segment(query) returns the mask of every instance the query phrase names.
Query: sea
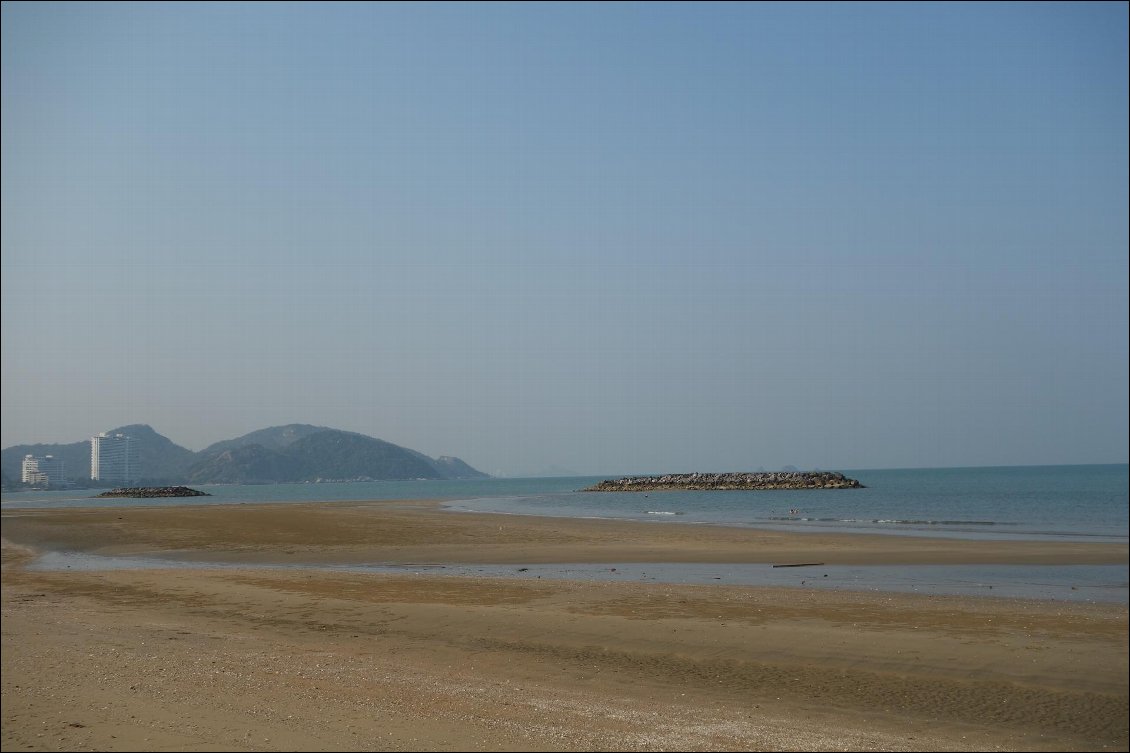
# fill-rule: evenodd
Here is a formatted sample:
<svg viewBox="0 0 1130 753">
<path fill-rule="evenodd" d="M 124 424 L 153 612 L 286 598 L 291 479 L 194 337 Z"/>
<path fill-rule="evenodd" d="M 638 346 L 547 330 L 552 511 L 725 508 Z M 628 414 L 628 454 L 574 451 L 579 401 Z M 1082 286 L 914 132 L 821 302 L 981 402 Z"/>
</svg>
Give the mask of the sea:
<svg viewBox="0 0 1130 753">
<path fill-rule="evenodd" d="M 864 485 L 862 489 L 751 491 L 586 492 L 582 490 L 603 479 L 617 477 L 508 478 L 259 485 L 202 485 L 194 487 L 212 496 L 174 499 L 97 499 L 98 490 L 25 492 L 0 494 L 0 509 L 83 507 L 152 506 L 423 499 L 440 500 L 451 513 L 469 512 L 631 520 L 663 525 L 672 523 L 733 526 L 798 532 L 813 531 L 1009 541 L 1017 540 L 1127 543 L 1129 534 L 1130 465 L 1099 465 L 841 470 Z M 1127 602 L 1127 566 L 859 566 L 826 573 L 767 571 L 765 567 L 729 565 L 721 576 L 719 566 L 603 564 L 550 567 L 536 564 L 520 572 L 575 578 L 657 578 L 667 582 L 739 583 L 820 587 L 960 593 Z M 450 568 L 449 573 L 506 575 L 517 568 Z"/>
</svg>

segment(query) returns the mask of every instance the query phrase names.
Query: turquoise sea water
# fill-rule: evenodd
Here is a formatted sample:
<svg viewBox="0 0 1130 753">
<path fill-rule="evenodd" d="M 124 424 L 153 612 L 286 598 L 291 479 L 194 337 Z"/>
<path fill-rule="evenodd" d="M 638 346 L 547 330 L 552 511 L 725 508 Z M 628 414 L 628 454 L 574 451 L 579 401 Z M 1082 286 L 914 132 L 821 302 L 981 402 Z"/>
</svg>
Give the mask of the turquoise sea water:
<svg viewBox="0 0 1130 753">
<path fill-rule="evenodd" d="M 730 525 L 803 531 L 812 530 L 991 539 L 1081 540 L 1127 542 L 1128 532 L 1128 466 L 1122 465 L 874 470 L 844 471 L 867 488 L 835 490 L 614 493 L 546 493 L 466 500 L 461 506 L 471 510 L 574 517 L 583 516 Z"/>
<path fill-rule="evenodd" d="M 1128 542 L 1128 465 L 1080 466 L 871 470 L 844 471 L 868 488 L 837 490 L 729 492 L 587 493 L 578 491 L 604 477 L 263 485 L 198 487 L 214 496 L 163 500 L 96 499 L 92 490 L 6 494 L 0 498 L 3 511 L 25 508 L 154 506 L 371 500 L 436 499 L 457 515 L 460 511 L 639 520 L 654 523 L 712 524 L 803 531 L 830 531 L 1005 540 Z M 1128 602 L 1127 566 L 1007 566 L 999 565 L 797 568 L 775 569 L 766 565 L 605 564 L 502 566 L 445 566 L 431 571 L 452 576 L 535 577 L 851 589 L 1117 602 Z M 45 554 L 39 566 L 51 569 L 72 568 L 202 566 L 198 564 L 134 558 L 109 558 L 65 552 Z M 373 563 L 352 568 L 378 572 L 402 572 L 412 567 L 390 563 Z"/>
<path fill-rule="evenodd" d="M 438 499 L 457 510 L 570 517 L 601 517 L 647 521 L 730 525 L 791 530 L 812 530 L 996 539 L 1128 541 L 1128 498 L 1130 491 L 1130 466 L 1116 465 L 867 470 L 844 470 L 868 488 L 839 490 L 613 493 L 588 493 L 577 491 L 605 477 L 303 484 L 198 486 L 212 497 L 159 500 L 96 499 L 97 490 L 11 493 L 0 497 L 2 509 L 53 507 L 212 504 L 362 500 Z"/>
</svg>

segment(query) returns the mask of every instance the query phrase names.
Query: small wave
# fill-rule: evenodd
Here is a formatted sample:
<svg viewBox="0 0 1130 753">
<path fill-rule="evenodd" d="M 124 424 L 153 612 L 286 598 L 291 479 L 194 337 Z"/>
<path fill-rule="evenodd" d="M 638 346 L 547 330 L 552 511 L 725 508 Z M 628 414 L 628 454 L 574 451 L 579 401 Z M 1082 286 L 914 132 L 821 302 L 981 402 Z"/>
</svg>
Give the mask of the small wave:
<svg viewBox="0 0 1130 753">
<path fill-rule="evenodd" d="M 1016 523 L 999 521 L 959 520 L 912 520 L 890 519 L 877 519 L 870 522 L 885 524 L 912 525 L 932 525 L 947 526 L 966 525 L 985 526 L 1008 525 L 1017 525 Z"/>
<path fill-rule="evenodd" d="M 646 514 L 655 515 L 683 515 L 684 513 L 680 511 L 646 511 Z"/>
<path fill-rule="evenodd" d="M 1014 522 L 996 521 L 961 520 L 894 519 L 844 519 L 829 517 L 809 517 L 794 515 L 790 516 L 776 516 L 767 518 L 773 521 L 798 522 L 822 522 L 849 524 L 917 525 L 926 526 L 1014 526 L 1019 524 Z"/>
<path fill-rule="evenodd" d="M 862 521 L 849 520 L 834 518 L 827 518 L 805 517 L 792 515 L 790 516 L 779 516 L 767 518 L 770 520 L 775 521 L 798 522 L 832 522 L 836 523 L 851 522 L 864 522 Z"/>
</svg>

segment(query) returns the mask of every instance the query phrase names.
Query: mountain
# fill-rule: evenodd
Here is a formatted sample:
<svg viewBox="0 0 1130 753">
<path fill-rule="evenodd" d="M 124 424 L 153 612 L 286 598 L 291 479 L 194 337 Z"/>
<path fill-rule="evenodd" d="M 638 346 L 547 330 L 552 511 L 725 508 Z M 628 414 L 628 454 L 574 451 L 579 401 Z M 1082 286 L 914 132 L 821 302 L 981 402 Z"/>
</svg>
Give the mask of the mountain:
<svg viewBox="0 0 1130 753">
<path fill-rule="evenodd" d="M 441 478 L 441 474 L 429 463 L 419 458 L 414 452 L 382 440 L 350 432 L 328 430 L 305 436 L 285 448 L 284 452 L 302 462 L 305 481 L 317 478 L 344 479 L 360 478 L 393 479 Z"/>
<path fill-rule="evenodd" d="M 414 450 L 408 450 L 414 455 L 431 466 L 441 479 L 463 479 L 490 478 L 489 474 L 482 473 L 467 464 L 459 458 L 448 456 L 441 456 L 434 459 Z"/>
<path fill-rule="evenodd" d="M 18 484 L 22 476 L 22 463 L 24 456 L 30 454 L 38 456 L 51 455 L 62 460 L 64 464 L 64 473 L 67 478 L 90 480 L 91 449 L 89 440 L 66 444 L 33 444 L 17 445 L 0 450 L 0 469 L 4 474 Z"/>
<path fill-rule="evenodd" d="M 479 471 L 470 466 L 459 458 L 450 456 L 440 456 L 432 461 L 432 465 L 438 470 L 442 478 L 449 479 L 464 479 L 491 478 L 488 474 Z"/>
<path fill-rule="evenodd" d="M 109 430 L 108 434 L 125 434 L 137 441 L 137 460 L 143 474 L 142 482 L 153 485 L 177 481 L 183 478 L 186 471 L 196 458 L 196 453 L 178 445 L 155 431 L 148 425 L 138 424 L 124 426 Z M 91 460 L 91 446 L 89 439 L 66 444 L 44 444 L 18 445 L 4 449 L 0 454 L 0 469 L 11 478 L 18 480 L 21 476 L 23 457 L 28 454 L 39 456 L 52 455 L 63 460 L 65 476 L 76 481 L 86 481 L 90 480 Z"/>
<path fill-rule="evenodd" d="M 444 456 L 434 459 L 416 451 L 361 434 L 303 424 L 292 424 L 259 430 L 234 439 L 217 442 L 197 454 L 178 445 L 146 425 L 139 424 L 120 427 L 106 433 L 124 433 L 136 439 L 143 486 L 182 483 L 260 483 L 325 480 L 489 478 L 458 458 Z M 66 477 L 82 482 L 88 481 L 90 474 L 90 441 L 86 440 L 68 444 L 17 445 L 3 450 L 0 465 L 10 485 L 18 485 L 24 454 L 53 455 L 64 460 Z"/>
<path fill-rule="evenodd" d="M 300 481 L 368 479 L 381 480 L 443 478 L 430 459 L 414 451 L 378 439 L 351 432 L 325 429 L 307 434 L 279 448 L 253 444 L 224 449 L 200 460 L 189 469 L 189 480 L 194 483 L 240 483 L 270 481 Z M 268 441 L 277 440 L 281 432 L 269 429 L 257 433 Z"/>
<path fill-rule="evenodd" d="M 197 461 L 187 471 L 187 482 L 226 484 L 283 482 L 298 480 L 299 474 L 290 457 L 276 450 L 254 444 L 223 449 Z"/>
<path fill-rule="evenodd" d="M 417 451 L 360 434 L 305 424 L 290 424 L 258 430 L 234 439 L 218 442 L 203 450 L 188 480 L 195 483 L 253 483 L 267 480 L 288 481 L 365 478 L 382 479 L 436 478 L 449 479 L 490 478 L 459 459 L 448 455 L 433 459 Z M 249 449 L 253 447 L 257 450 L 216 457 L 224 452 Z"/>
<path fill-rule="evenodd" d="M 304 424 L 290 424 L 282 426 L 271 427 L 252 432 L 234 439 L 219 441 L 207 447 L 198 454 L 208 456 L 221 451 L 252 445 L 258 445 L 268 449 L 279 450 L 299 439 L 318 432 L 332 430 L 327 427 L 322 427 Z"/>
<path fill-rule="evenodd" d="M 197 453 L 176 444 L 147 425 L 136 424 L 119 427 L 106 433 L 113 435 L 119 433 L 131 437 L 137 444 L 137 462 L 142 474 L 141 485 L 156 485 L 182 480 L 188 468 L 197 458 Z M 89 479 L 89 442 L 87 442 L 87 460 L 85 477 Z"/>
</svg>

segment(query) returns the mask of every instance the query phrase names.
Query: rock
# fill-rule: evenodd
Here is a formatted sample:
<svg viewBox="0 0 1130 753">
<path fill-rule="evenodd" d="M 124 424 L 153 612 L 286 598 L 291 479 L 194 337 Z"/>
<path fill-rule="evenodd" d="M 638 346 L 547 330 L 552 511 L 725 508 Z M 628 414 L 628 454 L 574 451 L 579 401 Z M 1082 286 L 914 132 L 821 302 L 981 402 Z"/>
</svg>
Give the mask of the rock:
<svg viewBox="0 0 1130 753">
<path fill-rule="evenodd" d="M 760 490 L 865 488 L 856 480 L 848 478 L 841 473 L 820 471 L 815 472 L 781 471 L 782 472 L 669 474 L 660 476 L 632 477 L 603 481 L 582 491 L 620 492 L 678 490 Z"/>
<path fill-rule="evenodd" d="M 118 488 L 96 495 L 100 498 L 152 498 L 212 496 L 210 494 L 182 486 L 172 487 L 128 487 Z"/>
</svg>

